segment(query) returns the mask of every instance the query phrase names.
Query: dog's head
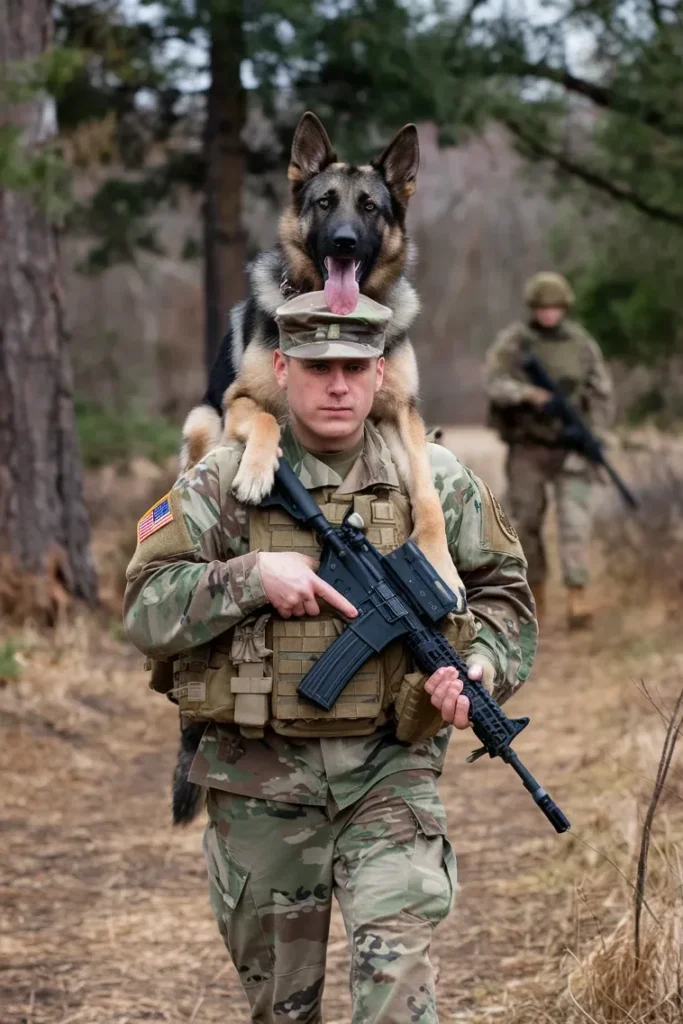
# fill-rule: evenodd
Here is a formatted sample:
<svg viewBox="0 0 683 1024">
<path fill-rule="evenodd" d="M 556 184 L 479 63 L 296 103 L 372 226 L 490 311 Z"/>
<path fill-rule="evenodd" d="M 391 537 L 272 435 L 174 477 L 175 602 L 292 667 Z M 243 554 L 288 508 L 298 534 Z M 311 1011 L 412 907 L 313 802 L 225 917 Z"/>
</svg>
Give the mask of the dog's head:
<svg viewBox="0 0 683 1024">
<path fill-rule="evenodd" d="M 339 162 L 324 127 L 314 114 L 306 112 L 301 119 L 294 134 L 288 174 L 292 191 L 292 203 L 281 219 L 280 236 L 295 285 L 303 290 L 324 289 L 329 307 L 336 313 L 345 314 L 355 310 L 359 291 L 381 301 L 387 289 L 401 275 L 406 263 L 405 214 L 409 198 L 414 192 L 419 160 L 417 129 L 411 124 L 403 126 L 373 164 L 359 167 Z"/>
</svg>

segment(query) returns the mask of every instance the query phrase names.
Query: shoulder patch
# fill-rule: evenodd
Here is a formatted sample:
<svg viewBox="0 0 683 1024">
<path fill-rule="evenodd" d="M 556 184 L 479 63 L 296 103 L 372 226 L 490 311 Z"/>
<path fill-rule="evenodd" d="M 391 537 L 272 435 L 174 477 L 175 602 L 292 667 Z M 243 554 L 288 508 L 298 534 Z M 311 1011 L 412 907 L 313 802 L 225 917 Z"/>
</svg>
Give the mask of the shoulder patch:
<svg viewBox="0 0 683 1024">
<path fill-rule="evenodd" d="M 138 524 L 138 541 L 136 550 L 126 572 L 126 576 L 129 581 L 135 578 L 145 566 L 154 561 L 172 559 L 185 556 L 194 559 L 195 549 L 186 524 L 181 497 L 175 486 L 171 491 L 156 503 L 141 519 Z M 155 509 L 157 513 L 156 522 L 154 518 Z"/>
<path fill-rule="evenodd" d="M 164 496 L 143 515 L 138 522 L 137 534 L 138 542 L 142 542 L 148 537 L 162 527 L 173 521 L 174 517 L 170 501 L 170 492 Z"/>
<path fill-rule="evenodd" d="M 504 509 L 498 500 L 489 489 L 489 495 L 491 499 L 495 516 L 499 526 L 508 538 L 513 541 L 518 541 L 518 536 Z"/>
<path fill-rule="evenodd" d="M 482 500 L 482 538 L 484 549 L 512 555 L 518 558 L 525 559 L 516 531 L 502 505 L 485 482 L 479 480 L 480 491 Z"/>
</svg>

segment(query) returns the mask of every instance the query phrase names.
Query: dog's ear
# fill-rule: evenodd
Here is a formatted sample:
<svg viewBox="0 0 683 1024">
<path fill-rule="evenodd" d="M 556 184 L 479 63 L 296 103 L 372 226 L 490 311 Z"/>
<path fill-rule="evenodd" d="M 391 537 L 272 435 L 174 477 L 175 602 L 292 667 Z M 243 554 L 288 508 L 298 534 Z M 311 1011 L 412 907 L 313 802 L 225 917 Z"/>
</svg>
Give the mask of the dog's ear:
<svg viewBox="0 0 683 1024">
<path fill-rule="evenodd" d="M 415 191 L 417 174 L 419 166 L 419 146 L 417 129 L 414 124 L 408 124 L 398 131 L 394 137 L 374 163 L 373 165 L 383 176 L 390 189 L 402 204 L 406 204 Z"/>
<path fill-rule="evenodd" d="M 288 178 L 293 185 L 301 184 L 322 170 L 337 159 L 326 131 L 319 119 L 312 112 L 307 111 L 301 118 L 295 131 L 292 145 L 290 162 L 288 170 Z"/>
</svg>

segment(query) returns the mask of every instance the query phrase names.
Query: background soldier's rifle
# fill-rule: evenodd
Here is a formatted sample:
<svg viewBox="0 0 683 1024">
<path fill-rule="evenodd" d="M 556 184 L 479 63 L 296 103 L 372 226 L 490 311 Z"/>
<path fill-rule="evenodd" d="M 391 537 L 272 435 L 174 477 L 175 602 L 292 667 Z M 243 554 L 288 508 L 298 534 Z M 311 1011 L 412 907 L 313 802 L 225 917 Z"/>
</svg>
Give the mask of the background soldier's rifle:
<svg viewBox="0 0 683 1024">
<path fill-rule="evenodd" d="M 463 595 L 456 595 L 444 582 L 411 539 L 387 556 L 382 555 L 361 532 L 362 521 L 357 513 L 347 514 L 339 530 L 332 526 L 284 458 L 280 459 L 272 494 L 264 504 L 281 506 L 297 521 L 315 532 L 323 546 L 318 574 L 359 609 L 358 614 L 304 676 L 297 693 L 328 711 L 348 682 L 369 657 L 385 649 L 392 641 L 401 638 L 408 648 L 417 667 L 428 675 L 445 666 L 455 667 L 464 683 L 463 694 L 469 699 L 472 728 L 482 747 L 469 755 L 470 762 L 487 753 L 509 763 L 557 832 L 565 832 L 571 825 L 558 806 L 524 766 L 509 744 L 529 724 L 529 717 L 509 719 L 482 683 L 467 680 L 468 667 L 436 626 L 450 611 L 462 609 Z"/>
<path fill-rule="evenodd" d="M 534 354 L 526 354 L 522 360 L 522 366 L 532 384 L 551 393 L 553 397 L 542 410 L 550 416 L 557 417 L 562 421 L 564 429 L 559 442 L 560 446 L 578 452 L 591 462 L 604 468 L 619 491 L 624 501 L 633 508 L 637 508 L 639 503 L 628 487 L 605 457 L 602 444 L 592 433 L 572 404 L 563 394 L 540 360 Z"/>
</svg>

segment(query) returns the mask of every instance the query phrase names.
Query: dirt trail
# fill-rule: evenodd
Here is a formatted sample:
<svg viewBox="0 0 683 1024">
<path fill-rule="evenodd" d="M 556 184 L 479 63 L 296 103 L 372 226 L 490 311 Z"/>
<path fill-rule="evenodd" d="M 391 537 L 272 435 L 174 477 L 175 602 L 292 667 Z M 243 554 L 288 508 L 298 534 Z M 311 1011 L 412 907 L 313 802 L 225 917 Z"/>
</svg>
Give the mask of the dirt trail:
<svg viewBox="0 0 683 1024">
<path fill-rule="evenodd" d="M 175 754 L 176 722 L 173 707 L 146 692 L 140 657 L 103 628 L 91 622 L 65 632 L 54 643 L 26 635 L 24 679 L 0 689 L 0 761 L 3 783 L 0 804 L 0 898 L 4 911 L 0 925 L 0 1024 L 131 1024 L 135 1022 L 235 1022 L 248 1020 L 245 1000 L 218 937 L 208 904 L 199 824 L 180 832 L 169 827 L 168 786 Z M 596 907 L 603 909 L 602 872 L 591 878 L 599 858 L 571 836 L 556 837 L 510 770 L 497 761 L 464 765 L 471 738 L 459 736 L 452 744 L 441 787 L 460 870 L 456 910 L 437 933 L 434 950 L 440 973 L 439 994 L 442 1020 L 499 1021 L 504 1007 L 542 970 L 555 969 L 564 948 L 590 936 Z M 625 614 L 606 605 L 592 631 L 571 638 L 563 631 L 559 610 L 546 627 L 534 676 L 509 708 L 533 719 L 515 747 L 567 813 L 578 834 L 590 840 L 604 815 L 626 823 L 619 844 L 632 843 L 633 794 L 642 791 L 642 780 L 624 767 L 636 740 L 644 750 L 645 775 L 655 759 L 658 717 L 633 685 L 633 679 L 653 678 L 666 694 L 683 672 L 679 640 L 661 608 Z M 325 1003 L 327 1022 L 348 1021 L 347 952 L 340 917 L 334 914 Z"/>
</svg>

